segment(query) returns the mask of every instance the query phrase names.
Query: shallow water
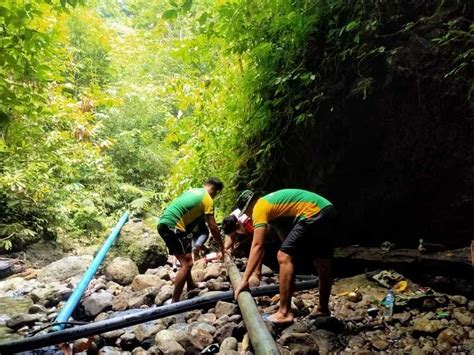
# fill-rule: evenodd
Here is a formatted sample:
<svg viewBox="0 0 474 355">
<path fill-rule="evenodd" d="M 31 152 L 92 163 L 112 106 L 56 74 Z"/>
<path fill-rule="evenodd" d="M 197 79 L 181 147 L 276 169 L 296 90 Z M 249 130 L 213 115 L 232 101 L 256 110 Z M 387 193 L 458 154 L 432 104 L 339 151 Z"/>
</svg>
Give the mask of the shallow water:
<svg viewBox="0 0 474 355">
<path fill-rule="evenodd" d="M 10 297 L 0 297 L 0 341 L 4 341 L 16 339 L 22 337 L 16 333 L 12 333 L 10 329 L 5 325 L 6 321 L 14 315 L 23 313 L 27 313 L 29 308 L 33 303 L 30 298 Z"/>
</svg>

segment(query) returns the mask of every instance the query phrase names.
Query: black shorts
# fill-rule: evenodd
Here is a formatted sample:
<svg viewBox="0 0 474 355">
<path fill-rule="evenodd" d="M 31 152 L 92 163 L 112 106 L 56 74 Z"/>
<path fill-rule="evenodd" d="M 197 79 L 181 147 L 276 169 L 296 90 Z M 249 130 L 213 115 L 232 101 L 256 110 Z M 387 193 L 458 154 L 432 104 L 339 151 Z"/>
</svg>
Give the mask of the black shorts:
<svg viewBox="0 0 474 355">
<path fill-rule="evenodd" d="M 168 226 L 164 224 L 159 224 L 157 229 L 159 234 L 164 241 L 168 249 L 170 255 L 179 255 L 191 253 L 192 249 L 192 234 L 190 233 L 172 229 Z"/>
<path fill-rule="evenodd" d="M 280 250 L 292 256 L 299 255 L 313 258 L 332 258 L 334 253 L 335 223 L 337 214 L 335 209 L 331 204 L 321 210 L 316 216 L 299 221 L 295 224 L 281 245 Z"/>
</svg>

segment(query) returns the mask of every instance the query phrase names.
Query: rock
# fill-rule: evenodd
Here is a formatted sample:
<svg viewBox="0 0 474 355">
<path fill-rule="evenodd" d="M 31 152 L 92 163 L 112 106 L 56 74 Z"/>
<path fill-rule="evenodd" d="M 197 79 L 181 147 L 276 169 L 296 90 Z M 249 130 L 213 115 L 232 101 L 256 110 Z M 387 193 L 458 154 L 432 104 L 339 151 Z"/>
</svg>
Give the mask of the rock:
<svg viewBox="0 0 474 355">
<path fill-rule="evenodd" d="M 116 329 L 118 330 L 114 330 L 104 333 L 101 334 L 101 337 L 105 339 L 108 344 L 115 344 L 115 342 L 121 335 L 125 333 L 126 332 L 122 329 Z"/>
<path fill-rule="evenodd" d="M 323 329 L 318 329 L 310 333 L 316 343 L 318 347 L 321 354 L 335 353 L 337 351 L 339 344 L 338 340 L 338 336 L 334 333 Z"/>
<path fill-rule="evenodd" d="M 411 355 L 425 355 L 425 354 L 421 349 L 420 347 L 416 346 L 412 347 L 411 348 Z"/>
<path fill-rule="evenodd" d="M 215 340 L 219 343 L 222 343 L 223 340 L 229 337 L 236 337 L 238 334 L 239 326 L 235 323 L 231 323 L 229 322 L 218 328 L 215 334 L 214 335 Z"/>
<path fill-rule="evenodd" d="M 76 276 L 81 276 L 86 270 L 94 258 L 90 255 L 86 255 L 82 256 L 69 256 L 61 259 L 50 264 L 45 267 L 39 272 L 37 276 L 38 280 L 42 281 L 53 280 L 61 281 L 65 281 L 69 278 Z"/>
<path fill-rule="evenodd" d="M 345 327 L 344 323 L 340 320 L 334 317 L 318 317 L 311 321 L 311 322 L 316 328 L 330 331 L 336 333 L 342 332 L 345 328 Z"/>
<path fill-rule="evenodd" d="M 207 272 L 203 269 L 193 269 L 191 272 L 192 278 L 195 283 L 201 282 L 204 280 L 206 273 Z"/>
<path fill-rule="evenodd" d="M 9 319 L 5 322 L 7 327 L 12 329 L 17 330 L 25 326 L 30 326 L 41 319 L 41 314 L 35 313 L 37 314 L 20 314 L 14 315 Z"/>
<path fill-rule="evenodd" d="M 129 258 L 121 257 L 115 257 L 107 266 L 105 270 L 105 274 L 108 279 L 117 283 L 121 285 L 129 285 L 139 273 L 137 265 Z"/>
<path fill-rule="evenodd" d="M 112 310 L 117 311 L 122 311 L 127 309 L 128 308 L 129 300 L 129 295 L 127 292 L 123 292 L 116 296 L 112 305 Z"/>
<path fill-rule="evenodd" d="M 99 354 L 102 355 L 124 355 L 125 353 L 121 350 L 115 347 L 109 346 L 105 346 L 99 350 Z"/>
<path fill-rule="evenodd" d="M 261 272 L 262 276 L 273 276 L 274 273 L 272 269 L 267 266 L 263 264 L 262 263 L 262 268 Z"/>
<path fill-rule="evenodd" d="M 156 296 L 154 301 L 156 305 L 161 305 L 166 301 L 172 297 L 173 287 L 174 286 L 168 285 L 163 285 Z"/>
<path fill-rule="evenodd" d="M 202 313 L 202 311 L 200 310 L 191 310 L 193 311 L 189 311 L 184 314 L 185 318 L 185 320 L 189 323 L 196 321 L 198 318 Z"/>
<path fill-rule="evenodd" d="M 116 256 L 122 256 L 130 258 L 137 265 L 140 272 L 143 273 L 148 269 L 156 268 L 160 266 L 165 265 L 168 257 L 168 252 L 163 240 L 155 231 L 149 228 L 141 221 L 129 221 L 121 230 L 120 238 L 118 238 L 114 247 L 111 253 Z"/>
<path fill-rule="evenodd" d="M 82 302 L 83 307 L 85 312 L 87 316 L 94 317 L 103 311 L 111 307 L 113 303 L 114 299 L 113 295 L 105 291 L 101 291 L 84 298 Z"/>
<path fill-rule="evenodd" d="M 129 351 L 133 350 L 133 349 L 139 345 L 139 343 L 134 333 L 132 332 L 125 332 L 125 333 L 121 335 L 116 344 L 116 345 L 120 346 L 122 350 Z"/>
<path fill-rule="evenodd" d="M 291 350 L 291 354 L 319 354 L 319 349 L 317 344 L 311 335 L 307 333 L 285 333 L 279 340 L 281 345 Z"/>
<path fill-rule="evenodd" d="M 200 259 L 195 262 L 194 262 L 193 266 L 193 270 L 205 270 L 207 267 L 207 262 L 205 258 L 201 259 Z"/>
<path fill-rule="evenodd" d="M 413 325 L 413 330 L 417 332 L 431 334 L 436 333 L 441 330 L 445 327 L 441 321 L 439 320 L 429 320 L 425 318 L 418 318 L 414 320 Z"/>
<path fill-rule="evenodd" d="M 122 293 L 123 289 L 123 286 L 122 286 L 117 283 L 113 281 L 108 281 L 106 285 L 106 287 L 107 291 L 115 296 L 116 296 Z"/>
<path fill-rule="evenodd" d="M 374 340 L 372 344 L 374 348 L 380 351 L 386 350 L 389 346 L 389 343 L 386 341 L 382 339 Z"/>
<path fill-rule="evenodd" d="M 135 291 L 139 291 L 143 290 L 147 288 L 154 287 L 158 288 L 158 289 L 164 285 L 164 281 L 159 278 L 158 276 L 154 275 L 138 275 L 133 279 L 132 286 L 132 290 Z"/>
<path fill-rule="evenodd" d="M 468 311 L 473 312 L 474 312 L 474 300 L 469 300 L 468 305 Z"/>
<path fill-rule="evenodd" d="M 210 291 L 225 291 L 230 289 L 230 283 L 228 282 L 224 282 L 215 280 L 211 280 L 207 282 L 207 286 Z"/>
<path fill-rule="evenodd" d="M 74 340 L 73 345 L 73 351 L 74 353 L 78 353 L 84 351 L 86 351 L 91 348 L 93 343 L 93 339 L 91 338 L 82 338 Z"/>
<path fill-rule="evenodd" d="M 170 272 L 172 271 L 166 268 L 167 267 L 160 266 L 160 267 L 153 269 L 149 269 L 144 273 L 147 275 L 155 275 L 159 277 L 161 279 L 165 281 L 171 281 Z"/>
<path fill-rule="evenodd" d="M 164 354 L 179 355 L 183 355 L 187 352 L 185 350 L 175 339 L 176 333 L 170 330 L 162 330 L 156 334 L 155 339 L 155 344 L 158 349 Z"/>
<path fill-rule="evenodd" d="M 44 306 L 36 304 L 34 304 L 28 309 L 28 313 L 30 314 L 41 313 L 46 313 L 47 311 L 47 310 Z"/>
<path fill-rule="evenodd" d="M 453 317 L 460 323 L 467 326 L 471 325 L 472 321 L 472 314 L 469 312 L 465 311 L 461 309 L 455 309 L 453 313 Z"/>
<path fill-rule="evenodd" d="M 203 280 L 206 281 L 211 280 L 209 279 L 214 279 L 222 275 L 225 276 L 225 268 L 224 270 L 221 263 L 212 263 L 207 267 L 205 275 Z"/>
<path fill-rule="evenodd" d="M 222 316 L 216 320 L 215 325 L 215 326 L 219 328 L 220 327 L 228 323 L 230 318 L 228 315 L 224 315 Z"/>
<path fill-rule="evenodd" d="M 141 292 L 135 292 L 130 295 L 128 303 L 128 308 L 132 309 L 133 308 L 139 308 L 145 305 L 149 307 L 150 306 L 154 304 L 155 295 L 154 292 L 151 292 L 151 289 L 146 289 Z"/>
<path fill-rule="evenodd" d="M 223 340 L 219 350 L 221 353 L 227 351 L 237 350 L 238 342 L 236 338 L 232 337 L 229 337 Z"/>
<path fill-rule="evenodd" d="M 451 345 L 457 345 L 461 344 L 464 337 L 464 332 L 462 329 L 458 328 L 447 328 L 440 332 L 436 340 L 440 343 L 447 343 Z"/>
<path fill-rule="evenodd" d="M 205 314 L 201 314 L 197 319 L 198 322 L 202 322 L 207 323 L 212 325 L 216 322 L 217 318 L 215 314 L 213 313 L 203 313 Z"/>
<path fill-rule="evenodd" d="M 205 322 L 196 321 L 189 324 L 189 329 L 191 330 L 195 328 L 199 328 L 212 335 L 215 334 L 216 330 L 217 330 L 216 327 L 210 324 Z"/>
<path fill-rule="evenodd" d="M 238 314 L 236 314 L 229 317 L 229 322 L 239 323 L 242 319 L 242 316 Z"/>
<path fill-rule="evenodd" d="M 228 302 L 220 301 L 216 303 L 215 311 L 216 317 L 219 318 L 224 315 L 230 316 L 236 313 L 238 309 L 238 305 Z"/>
<path fill-rule="evenodd" d="M 133 348 L 132 355 L 145 355 L 149 354 L 149 352 L 145 350 L 141 347 L 138 347 L 134 349 Z"/>
<path fill-rule="evenodd" d="M 468 299 L 465 297 L 461 295 L 455 295 L 450 297 L 451 301 L 453 301 L 456 305 L 461 306 L 463 306 L 467 304 L 468 303 Z"/>
<path fill-rule="evenodd" d="M 200 328 L 197 327 L 193 328 L 187 328 L 191 330 L 187 332 L 183 332 L 179 339 L 177 340 L 180 344 L 185 349 L 187 353 L 199 353 L 206 347 L 213 343 L 213 336 L 206 331 Z"/>
<path fill-rule="evenodd" d="M 474 352 L 474 340 L 472 339 L 466 339 L 463 341 L 462 348 L 462 349 L 470 353 L 468 354 L 473 354 Z"/>
</svg>

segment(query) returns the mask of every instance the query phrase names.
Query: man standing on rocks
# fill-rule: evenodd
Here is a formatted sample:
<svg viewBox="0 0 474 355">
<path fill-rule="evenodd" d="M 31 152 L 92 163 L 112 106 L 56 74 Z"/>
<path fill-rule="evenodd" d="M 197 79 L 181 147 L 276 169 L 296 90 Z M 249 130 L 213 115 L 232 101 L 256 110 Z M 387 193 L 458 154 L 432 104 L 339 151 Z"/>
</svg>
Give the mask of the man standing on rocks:
<svg viewBox="0 0 474 355">
<path fill-rule="evenodd" d="M 240 292 L 249 287 L 249 279 L 262 260 L 264 251 L 264 244 L 269 224 L 274 224 L 288 218 L 292 220 L 292 229 L 284 239 L 277 255 L 280 269 L 280 300 L 278 312 L 272 315 L 265 315 L 264 319 L 277 325 L 289 324 L 293 322 L 293 315 L 291 311 L 291 301 L 294 278 L 294 259 L 302 257 L 311 258 L 318 272 L 320 289 L 319 296 L 319 306 L 312 312 L 313 316 L 322 315 L 330 316 L 329 300 L 332 284 L 331 265 L 334 249 L 333 244 L 334 236 L 333 232 L 335 223 L 336 211 L 331 202 L 316 193 L 298 189 L 283 189 L 261 197 L 256 194 L 248 194 L 247 200 L 242 212 L 252 216 L 254 228 L 253 240 L 247 266 L 240 284 L 235 291 L 235 298 L 237 298 Z"/>
<path fill-rule="evenodd" d="M 224 247 L 219 230 L 214 217 L 213 198 L 223 189 L 223 183 L 217 178 L 210 178 L 205 183 L 203 188 L 197 188 L 191 189 L 184 193 L 169 204 L 158 221 L 158 233 L 165 242 L 170 254 L 175 256 L 179 260 L 181 267 L 176 276 L 174 284 L 175 284 L 172 297 L 172 302 L 178 302 L 180 298 L 185 283 L 187 283 L 187 291 L 190 296 L 190 291 L 197 288 L 192 279 L 191 270 L 193 265 L 192 248 L 192 231 L 203 215 L 213 237 L 219 246 L 223 256 Z"/>
</svg>

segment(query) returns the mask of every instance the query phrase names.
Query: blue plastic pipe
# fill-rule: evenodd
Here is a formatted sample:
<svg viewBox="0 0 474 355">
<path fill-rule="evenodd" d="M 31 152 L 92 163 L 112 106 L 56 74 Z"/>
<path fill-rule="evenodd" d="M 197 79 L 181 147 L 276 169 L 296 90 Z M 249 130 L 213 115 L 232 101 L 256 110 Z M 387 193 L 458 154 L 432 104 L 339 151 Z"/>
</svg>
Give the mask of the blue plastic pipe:
<svg viewBox="0 0 474 355">
<path fill-rule="evenodd" d="M 122 216 L 100 249 L 84 274 L 82 278 L 67 301 L 64 307 L 58 315 L 55 321 L 57 323 L 62 323 L 53 327 L 51 331 L 56 331 L 63 330 L 66 325 L 62 322 L 67 322 L 80 300 L 82 296 L 104 259 L 120 232 L 122 227 L 128 221 L 129 213 L 127 210 Z"/>
</svg>

